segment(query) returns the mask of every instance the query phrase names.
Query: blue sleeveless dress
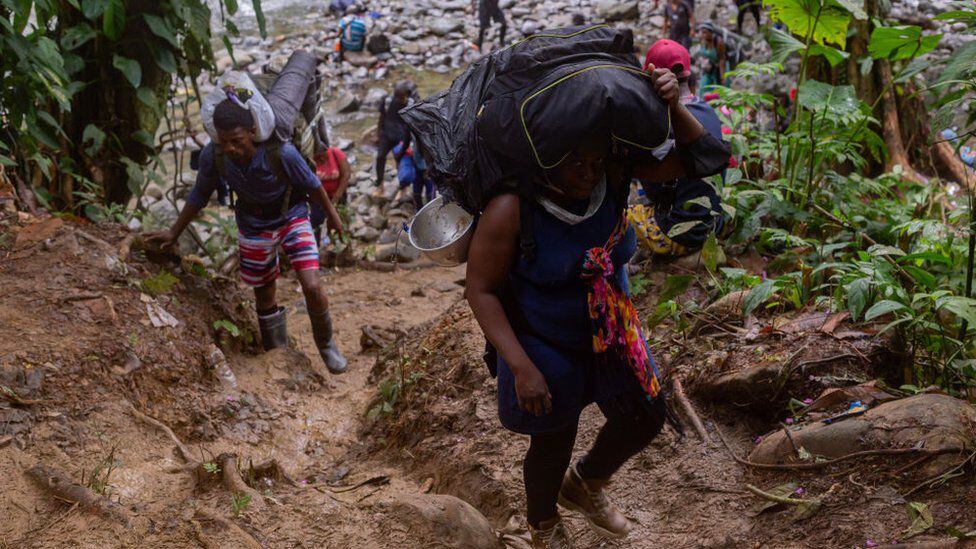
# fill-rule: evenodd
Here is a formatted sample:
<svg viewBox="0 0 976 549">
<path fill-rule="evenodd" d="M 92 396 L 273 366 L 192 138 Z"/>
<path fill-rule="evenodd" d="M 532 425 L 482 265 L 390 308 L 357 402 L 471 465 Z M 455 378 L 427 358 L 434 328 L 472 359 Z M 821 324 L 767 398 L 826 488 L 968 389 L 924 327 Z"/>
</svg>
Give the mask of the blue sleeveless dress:
<svg viewBox="0 0 976 549">
<path fill-rule="evenodd" d="M 513 375 L 500 355 L 497 360 L 499 418 L 506 429 L 525 434 L 538 434 L 561 430 L 576 423 L 583 408 L 591 403 L 601 404 L 625 393 L 642 389 L 628 366 L 612 352 L 595 354 L 592 347 L 592 331 L 587 302 L 587 285 L 580 275 L 583 259 L 587 249 L 604 245 L 618 223 L 619 210 L 612 192 L 608 190 L 603 204 L 592 217 L 574 226 L 561 221 L 537 204 L 533 204 L 530 220 L 536 247 L 535 257 L 530 261 L 520 257 L 509 276 L 509 302 L 506 307 L 510 321 L 526 353 L 545 378 L 552 397 L 552 413 L 537 417 L 519 408 Z M 636 251 L 636 236 L 632 227 L 611 253 L 615 279 L 623 290 L 630 291 L 625 265 Z M 582 212 L 589 205 L 585 202 L 570 210 Z"/>
</svg>

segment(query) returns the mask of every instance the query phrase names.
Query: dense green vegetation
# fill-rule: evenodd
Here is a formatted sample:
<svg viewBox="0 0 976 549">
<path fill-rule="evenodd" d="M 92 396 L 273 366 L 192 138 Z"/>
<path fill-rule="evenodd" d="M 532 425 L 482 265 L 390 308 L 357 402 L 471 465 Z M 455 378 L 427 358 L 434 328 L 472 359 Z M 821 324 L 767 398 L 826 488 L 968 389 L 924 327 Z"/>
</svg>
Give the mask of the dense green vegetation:
<svg viewBox="0 0 976 549">
<path fill-rule="evenodd" d="M 203 0 L 69 0 L 61 3 L 48 0 L 0 0 L 0 162 L 13 180 L 31 187 L 48 208 L 78 212 L 94 218 L 120 217 L 131 197 L 140 195 L 148 179 L 162 180 L 164 168 L 156 154 L 168 143 L 187 136 L 172 120 L 184 116 L 169 99 L 194 88 L 196 77 L 213 66 L 210 4 Z M 219 0 L 220 17 L 237 13 L 237 0 Z M 260 27 L 265 28 L 260 0 L 252 0 Z M 222 22 L 229 35 L 237 35 L 237 29 L 229 18 Z M 169 123 L 160 136 L 159 128 L 165 118 Z"/>
<path fill-rule="evenodd" d="M 724 250 L 739 253 L 751 248 L 770 259 L 763 276 L 751 275 L 742 269 L 716 268 L 717 243 L 710 241 L 702 255 L 711 275 L 706 284 L 716 296 L 744 288 L 751 289 L 743 302 L 746 315 L 763 308 L 796 309 L 811 305 L 849 312 L 853 320 L 882 322 L 881 331 L 895 330 L 894 344 L 904 351 L 904 384 L 916 387 L 936 383 L 959 395 L 976 385 L 976 355 L 972 337 L 976 319 L 976 300 L 972 299 L 973 249 L 973 181 L 964 181 L 961 189 L 936 179 L 924 180 L 909 172 L 910 167 L 891 162 L 891 151 L 879 133 L 878 107 L 884 94 L 912 81 L 927 65 L 913 60 L 937 46 L 939 36 L 924 37 L 917 26 L 885 27 L 878 20 L 867 45 L 867 56 L 855 60 L 844 48 L 850 22 L 868 17 L 856 2 L 820 2 L 816 0 L 771 0 L 772 16 L 806 39 L 771 30 L 768 37 L 776 64 L 742 64 L 734 73 L 742 82 L 774 74 L 791 55 L 799 55 L 801 68 L 793 105 L 779 104 L 771 95 L 729 88 L 719 88 L 721 111 L 741 167 L 729 170 L 722 193 L 733 222 Z M 941 78 L 918 92 L 939 109 L 933 120 L 932 136 L 953 123 L 964 124 L 960 134 L 972 135 L 976 120 L 954 120 L 961 104 L 974 102 L 976 62 L 971 46 L 941 67 Z M 893 68 L 893 77 L 873 105 L 866 103 L 851 83 L 816 81 L 808 68 L 820 60 L 833 67 L 849 60 L 865 73 L 881 62 Z M 659 307 L 656 322 L 672 314 L 680 323 L 694 305 L 674 302 L 677 290 L 691 282 L 690 277 L 672 277 Z M 968 23 L 971 32 L 976 22 L 976 11 L 971 1 L 965 8 L 940 17 Z M 871 166 L 889 166 L 873 177 Z"/>
</svg>

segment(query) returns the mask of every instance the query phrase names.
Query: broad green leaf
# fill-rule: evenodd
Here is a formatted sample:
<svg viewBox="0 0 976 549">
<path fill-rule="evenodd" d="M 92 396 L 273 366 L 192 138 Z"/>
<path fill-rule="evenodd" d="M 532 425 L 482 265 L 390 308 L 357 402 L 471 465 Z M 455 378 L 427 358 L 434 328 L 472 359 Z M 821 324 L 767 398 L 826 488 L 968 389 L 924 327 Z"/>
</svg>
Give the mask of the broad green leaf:
<svg viewBox="0 0 976 549">
<path fill-rule="evenodd" d="M 709 196 L 701 196 L 687 201 L 682 205 L 682 209 L 688 210 L 690 206 L 696 205 L 703 208 L 707 209 L 711 209 L 711 200 Z"/>
<path fill-rule="evenodd" d="M 917 58 L 913 60 L 897 74 L 895 76 L 894 82 L 899 84 L 906 82 L 912 78 L 928 69 L 932 66 L 932 60 L 925 58 Z"/>
<path fill-rule="evenodd" d="M 709 272 L 714 273 L 716 270 L 718 263 L 725 258 L 720 258 L 720 254 L 723 255 L 719 246 L 714 232 L 710 232 L 702 248 L 701 255 L 703 262 Z"/>
<path fill-rule="evenodd" d="M 173 74 L 177 72 L 177 63 L 173 53 L 167 46 L 157 43 L 149 45 L 156 64 L 159 68 L 168 73 Z"/>
<path fill-rule="evenodd" d="M 693 275 L 673 275 L 668 276 L 661 288 L 658 299 L 659 304 L 673 299 L 685 291 L 695 278 Z"/>
<path fill-rule="evenodd" d="M 689 221 L 685 222 L 677 223 L 673 225 L 667 236 L 670 238 L 676 237 L 689 231 L 702 223 L 698 221 Z"/>
<path fill-rule="evenodd" d="M 948 60 L 936 82 L 942 83 L 954 80 L 963 80 L 968 78 L 976 72 L 976 41 L 970 41 L 958 48 Z"/>
<path fill-rule="evenodd" d="M 0 154 L 0 165 L 10 167 L 16 167 L 17 163 L 9 157 L 2 154 Z"/>
<path fill-rule="evenodd" d="M 258 24 L 259 31 L 262 38 L 267 38 L 266 20 L 261 3 L 261 0 L 252 0 L 252 5 L 255 13 L 255 17 Z"/>
<path fill-rule="evenodd" d="M 866 20 L 868 16 L 864 9 L 864 0 L 834 0 L 852 14 L 855 19 L 862 20 Z"/>
<path fill-rule="evenodd" d="M 86 147 L 86 153 L 89 156 L 93 156 L 98 153 L 102 146 L 107 135 L 99 128 L 93 124 L 88 124 L 83 131 L 82 140 L 83 144 L 92 143 Z"/>
<path fill-rule="evenodd" d="M 141 194 L 142 186 L 144 183 L 145 179 L 140 165 L 128 158 L 122 158 L 122 162 L 126 165 L 127 183 L 128 186 L 133 195 L 137 195 Z"/>
<path fill-rule="evenodd" d="M 970 99 L 964 96 L 947 102 L 938 108 L 931 117 L 930 122 L 933 135 L 935 139 L 940 139 L 938 136 L 941 131 L 947 128 L 954 126 L 957 115 L 965 112 L 965 105 Z"/>
<path fill-rule="evenodd" d="M 124 57 L 118 55 L 114 55 L 113 60 L 113 66 L 119 70 L 133 87 L 138 88 L 141 82 L 142 72 L 141 67 L 137 61 Z"/>
<path fill-rule="evenodd" d="M 13 13 L 14 17 L 13 21 L 14 33 L 20 35 L 25 30 L 26 26 L 30 19 L 33 3 L 31 0 L 16 0 L 13 6 Z M 7 16 L 5 12 L 4 16 L 5 20 Z"/>
<path fill-rule="evenodd" d="M 224 0 L 224 4 L 226 8 L 228 14 L 232 16 L 236 14 L 238 10 L 237 0 Z"/>
<path fill-rule="evenodd" d="M 907 307 L 901 303 L 890 300 L 883 300 L 876 303 L 868 309 L 864 316 L 864 321 L 869 321 L 892 312 L 900 310 L 907 309 Z"/>
<path fill-rule="evenodd" d="M 926 261 L 948 265 L 952 265 L 952 259 L 945 255 L 934 252 L 918 252 L 903 256 L 897 259 L 899 262 L 904 263 L 915 261 Z"/>
<path fill-rule="evenodd" d="M 936 277 L 932 274 L 925 270 L 912 265 L 904 265 L 902 268 L 919 284 L 928 289 L 934 289 L 938 285 Z"/>
<path fill-rule="evenodd" d="M 145 87 L 141 87 L 137 90 L 136 94 L 139 101 L 154 111 L 157 115 L 161 113 L 161 105 L 155 93 L 149 88 Z"/>
<path fill-rule="evenodd" d="M 86 18 L 92 21 L 96 20 L 105 12 L 109 2 L 109 0 L 82 0 L 82 12 Z"/>
<path fill-rule="evenodd" d="M 70 51 L 75 49 L 86 43 L 96 37 L 97 33 L 92 27 L 85 23 L 78 23 L 67 30 L 61 38 L 61 44 L 64 49 Z"/>
<path fill-rule="evenodd" d="M 846 292 L 846 296 L 847 306 L 851 314 L 852 320 L 858 320 L 865 308 L 868 300 L 870 289 L 870 280 L 866 278 L 861 278 L 853 281 L 847 285 Z"/>
<path fill-rule="evenodd" d="M 905 539 L 913 537 L 926 531 L 934 525 L 934 518 L 929 508 L 926 504 L 918 502 L 909 502 L 907 505 L 907 511 L 909 518 L 912 522 L 904 538 Z"/>
<path fill-rule="evenodd" d="M 846 10 L 826 0 L 766 0 L 762 3 L 768 7 L 771 18 L 781 22 L 787 26 L 793 34 L 805 39 L 809 34 L 812 42 L 821 44 L 832 43 L 843 48 L 846 44 L 847 30 L 851 17 Z"/>
<path fill-rule="evenodd" d="M 109 0 L 103 15 L 103 32 L 109 39 L 114 41 L 120 39 L 126 27 L 126 15 L 123 0 Z M 134 86 L 138 86 L 137 82 Z"/>
<path fill-rule="evenodd" d="M 222 41 L 229 55 L 234 66 L 238 64 L 234 53 L 234 49 L 232 44 L 228 36 L 222 36 Z"/>
<path fill-rule="evenodd" d="M 881 244 L 876 244 L 869 247 L 867 251 L 872 255 L 877 256 L 892 255 L 897 256 L 901 256 L 905 255 L 905 252 L 899 248 Z"/>
<path fill-rule="evenodd" d="M 804 48 L 804 44 L 785 31 L 777 29 L 771 27 L 767 33 L 767 41 L 772 51 L 770 58 L 770 62 L 783 63 L 793 54 L 800 51 Z"/>
<path fill-rule="evenodd" d="M 798 93 L 798 101 L 801 106 L 824 116 L 839 119 L 847 119 L 860 113 L 861 104 L 852 85 L 834 86 L 813 80 L 807 80 L 800 87 Z"/>
<path fill-rule="evenodd" d="M 876 27 L 872 33 L 868 46 L 868 51 L 871 56 L 876 59 L 886 58 L 892 60 L 914 58 L 929 52 L 939 45 L 941 35 L 922 36 L 922 28 L 915 26 L 897 26 L 895 27 Z"/>
<path fill-rule="evenodd" d="M 159 16 L 150 14 L 143 14 L 143 17 L 147 25 L 154 34 L 164 39 L 175 48 L 179 49 L 180 46 L 175 34 L 167 21 L 163 18 Z"/>
<path fill-rule="evenodd" d="M 940 307 L 951 312 L 961 319 L 966 321 L 970 326 L 976 326 L 976 299 L 968 298 L 960 296 L 953 296 L 942 299 Z"/>
<path fill-rule="evenodd" d="M 971 25 L 976 24 L 976 11 L 961 11 L 958 10 L 954 11 L 950 11 L 939 14 L 933 18 L 934 20 L 945 21 L 952 21 L 963 22 Z"/>
<path fill-rule="evenodd" d="M 149 133 L 144 130 L 138 130 L 132 134 L 132 138 L 136 141 L 142 144 L 150 149 L 155 149 L 155 144 L 153 138 Z"/>
<path fill-rule="evenodd" d="M 768 279 L 753 287 L 747 295 L 743 303 L 743 316 L 746 317 L 761 304 L 768 300 L 775 290 L 775 279 Z"/>
<path fill-rule="evenodd" d="M 810 55 L 816 55 L 823 56 L 831 66 L 836 66 L 845 61 L 850 55 L 848 52 L 834 48 L 830 46 L 816 44 L 812 44 L 808 50 Z"/>
</svg>

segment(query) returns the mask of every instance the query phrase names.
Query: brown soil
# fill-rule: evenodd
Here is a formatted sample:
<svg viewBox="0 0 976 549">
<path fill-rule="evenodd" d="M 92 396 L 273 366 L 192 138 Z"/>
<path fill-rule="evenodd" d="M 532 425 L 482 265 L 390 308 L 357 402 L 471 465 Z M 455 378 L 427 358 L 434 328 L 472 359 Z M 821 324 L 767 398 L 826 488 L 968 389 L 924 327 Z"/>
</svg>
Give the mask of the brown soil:
<svg viewBox="0 0 976 549">
<path fill-rule="evenodd" d="M 286 275 L 279 284 L 280 301 L 289 307 L 294 349 L 256 354 L 250 296 L 233 281 L 196 276 L 176 263 L 151 262 L 139 251 L 118 259 L 126 234 L 117 229 L 59 221 L 0 217 L 0 476 L 4 486 L 0 499 L 0 547 L 392 547 L 464 546 L 436 542 L 417 515 L 401 521 L 398 515 L 412 495 L 426 492 L 458 496 L 482 513 L 510 547 L 524 547 L 520 459 L 528 440 L 502 430 L 495 416 L 494 385 L 480 357 L 483 341 L 455 282 L 463 278 L 463 269 L 421 268 L 390 273 L 356 270 L 328 271 L 325 276 L 341 345 L 350 360 L 350 373 L 330 377 L 316 356 L 297 283 Z M 624 468 L 610 490 L 615 501 L 638 522 L 634 535 L 619 547 L 856 547 L 902 539 L 910 524 L 902 494 L 922 480 L 912 468 L 892 474 L 914 458 L 874 456 L 813 471 L 761 471 L 739 465 L 719 440 L 719 427 L 740 457 L 749 454 L 755 438 L 780 428 L 769 416 L 787 417 L 783 408 L 758 416 L 695 400 L 712 440 L 705 443 L 667 431 Z M 763 345 L 766 356 L 789 355 L 809 335 L 765 333 L 760 340 L 701 336 L 685 342 L 661 328 L 657 356 L 685 374 L 703 366 L 714 352 L 743 358 L 745 345 Z M 964 475 L 908 498 L 929 504 L 935 525 L 912 540 L 947 539 L 946 529 L 975 530 L 973 476 Z M 766 489 L 796 481 L 808 497 L 823 497 L 825 507 L 811 518 L 794 522 L 791 510 L 752 511 L 761 501 L 746 490 L 746 483 Z M 88 501 L 61 495 L 28 471 L 40 464 L 87 488 Z M 221 339 L 239 385 L 235 392 L 223 389 L 210 366 L 211 344 Z M 382 337 L 410 334 L 376 354 L 360 353 L 363 325 Z M 586 448 L 602 421 L 596 408 L 585 411 L 578 449 Z M 570 524 L 580 547 L 606 547 L 571 513 Z M 142 296 L 164 268 L 179 280 L 152 299 Z M 147 312 L 162 309 L 180 323 L 174 327 L 153 327 Z M 216 333 L 213 322 L 227 319 L 244 332 L 239 339 Z M 180 455 L 173 440 L 145 416 L 170 427 L 189 455 Z M 816 398 L 816 394 L 790 393 L 793 398 Z M 247 506 L 240 503 L 243 493 L 253 494 Z M 698 395 L 692 375 L 688 392 Z"/>
</svg>

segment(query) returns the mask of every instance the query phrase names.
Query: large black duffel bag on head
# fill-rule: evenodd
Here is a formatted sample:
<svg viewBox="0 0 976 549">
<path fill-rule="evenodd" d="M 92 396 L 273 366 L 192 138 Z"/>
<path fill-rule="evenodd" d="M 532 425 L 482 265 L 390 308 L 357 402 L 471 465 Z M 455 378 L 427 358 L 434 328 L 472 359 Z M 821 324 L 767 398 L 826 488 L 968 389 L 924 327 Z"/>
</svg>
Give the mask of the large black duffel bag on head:
<svg viewBox="0 0 976 549">
<path fill-rule="evenodd" d="M 480 211 L 491 197 L 503 189 L 526 182 L 526 175 L 555 167 L 585 138 L 603 137 L 621 148 L 649 151 L 666 143 L 671 128 L 667 106 L 654 93 L 648 75 L 642 71 L 633 52 L 632 37 L 605 25 L 543 31 L 475 63 L 445 91 L 402 112 L 405 121 L 424 146 L 430 172 L 437 185 L 471 212 Z"/>
</svg>

